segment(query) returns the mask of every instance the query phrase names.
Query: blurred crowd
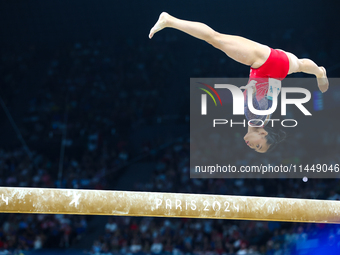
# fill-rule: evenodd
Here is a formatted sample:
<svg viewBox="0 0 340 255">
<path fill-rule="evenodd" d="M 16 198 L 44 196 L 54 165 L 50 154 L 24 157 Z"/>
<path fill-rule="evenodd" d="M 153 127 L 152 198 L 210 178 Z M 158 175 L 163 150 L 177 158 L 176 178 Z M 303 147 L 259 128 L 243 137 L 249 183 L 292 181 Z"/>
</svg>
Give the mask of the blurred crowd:
<svg viewBox="0 0 340 255">
<path fill-rule="evenodd" d="M 334 225 L 316 224 L 299 224 L 272 222 L 257 222 L 214 220 L 178 219 L 160 219 L 144 218 L 140 219 L 125 217 L 110 218 L 105 227 L 105 232 L 99 239 L 94 241 L 92 248 L 92 254 L 196 254 L 255 255 L 267 254 L 272 255 L 295 254 L 294 252 L 311 247 L 321 246 L 339 249 L 340 232 L 340 228 Z"/>
<path fill-rule="evenodd" d="M 47 248 L 66 248 L 79 241 L 87 229 L 88 219 L 84 216 L 64 215 L 4 214 L 0 216 L 0 250 L 4 249 L 8 251 L 25 250 Z M 46 156 L 33 152 L 30 158 L 24 149 L 17 149 L 15 150 L 0 150 L 0 169 L 1 173 L 0 182 L 0 186 L 21 187 L 37 187 L 52 188 L 59 187 L 59 185 L 56 173 L 57 167 L 57 162 L 49 159 Z M 95 172 L 93 172 L 79 171 L 81 169 L 87 169 L 86 165 L 90 163 L 85 155 L 82 161 L 78 162 L 74 160 L 64 165 L 68 170 L 63 179 L 64 187 L 73 188 L 77 187 L 82 188 L 103 189 L 104 182 L 101 169 Z"/>
<path fill-rule="evenodd" d="M 6 217 L 2 217 L 2 225 L 0 228 L 0 251 L 10 251 L 15 253 L 17 251 L 37 250 L 43 248 L 69 248 L 71 245 L 80 240 L 85 233 L 87 228 L 87 221 L 85 216 L 63 215 L 46 215 L 42 214 L 38 215 L 29 214 L 25 215 L 21 214 L 11 214 Z"/>
</svg>

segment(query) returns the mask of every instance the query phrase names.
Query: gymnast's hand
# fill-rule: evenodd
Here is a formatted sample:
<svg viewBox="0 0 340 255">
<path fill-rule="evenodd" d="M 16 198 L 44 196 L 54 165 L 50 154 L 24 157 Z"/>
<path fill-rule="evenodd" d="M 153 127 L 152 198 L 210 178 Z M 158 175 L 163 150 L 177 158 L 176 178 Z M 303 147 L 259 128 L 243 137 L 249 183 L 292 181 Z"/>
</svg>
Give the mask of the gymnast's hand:
<svg viewBox="0 0 340 255">
<path fill-rule="evenodd" d="M 253 93 L 257 92 L 256 91 L 256 85 L 257 81 L 253 80 L 252 80 L 245 86 L 241 86 L 240 89 L 244 89 L 246 90 L 251 87 L 253 88 Z"/>
</svg>

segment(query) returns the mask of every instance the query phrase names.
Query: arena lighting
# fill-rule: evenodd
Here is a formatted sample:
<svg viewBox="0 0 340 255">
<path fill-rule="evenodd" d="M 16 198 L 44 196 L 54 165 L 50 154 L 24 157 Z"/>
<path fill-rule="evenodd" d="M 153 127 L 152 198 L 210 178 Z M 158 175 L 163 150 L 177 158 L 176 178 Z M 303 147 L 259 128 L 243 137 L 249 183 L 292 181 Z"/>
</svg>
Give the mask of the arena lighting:
<svg viewBox="0 0 340 255">
<path fill-rule="evenodd" d="M 340 201 L 317 200 L 240 196 L 216 195 L 173 193 L 141 192 L 97 190 L 63 189 L 30 188 L 0 187 L 0 212 L 7 213 L 27 213 L 60 214 L 101 215 L 132 216 L 171 217 L 246 220 L 277 221 L 298 222 L 331 223 L 340 223 Z"/>
</svg>

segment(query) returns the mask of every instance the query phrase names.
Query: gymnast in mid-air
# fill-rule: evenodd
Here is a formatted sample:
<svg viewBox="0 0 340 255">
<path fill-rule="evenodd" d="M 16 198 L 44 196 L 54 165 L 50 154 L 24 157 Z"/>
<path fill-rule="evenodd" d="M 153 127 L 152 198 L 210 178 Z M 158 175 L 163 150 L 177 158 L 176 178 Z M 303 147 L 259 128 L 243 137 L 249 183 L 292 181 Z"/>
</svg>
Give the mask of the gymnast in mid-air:
<svg viewBox="0 0 340 255">
<path fill-rule="evenodd" d="M 270 97 L 267 96 L 268 90 L 268 78 L 276 79 L 281 81 L 289 74 L 300 72 L 316 75 L 318 87 L 322 93 L 326 92 L 329 86 L 325 68 L 317 66 L 311 59 L 299 59 L 292 53 L 277 49 L 273 49 L 267 46 L 239 36 L 223 34 L 215 31 L 204 23 L 182 20 L 174 17 L 163 11 L 156 23 L 150 31 L 149 36 L 150 39 L 159 31 L 165 28 L 173 28 L 179 30 L 199 39 L 204 40 L 216 48 L 222 51 L 235 61 L 250 66 L 250 72 L 248 85 L 242 88 L 245 88 L 244 94 L 247 98 L 246 90 L 251 86 L 253 89 L 253 107 L 259 110 L 266 110 L 270 108 L 272 104 Z M 256 119 L 252 125 L 248 127 L 248 133 L 243 137 L 248 146 L 258 152 L 263 153 L 270 151 L 285 138 L 285 132 L 276 130 L 265 126 L 272 115 L 255 115 L 250 112 L 247 106 L 248 101 L 246 97 L 245 104 L 245 115 L 248 120 Z"/>
</svg>

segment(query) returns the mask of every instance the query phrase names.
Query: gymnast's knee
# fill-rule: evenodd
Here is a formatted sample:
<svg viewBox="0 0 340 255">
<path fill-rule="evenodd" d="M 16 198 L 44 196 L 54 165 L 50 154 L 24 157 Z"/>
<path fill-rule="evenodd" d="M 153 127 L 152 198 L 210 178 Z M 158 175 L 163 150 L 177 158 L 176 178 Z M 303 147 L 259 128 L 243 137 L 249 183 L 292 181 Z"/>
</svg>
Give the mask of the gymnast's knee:
<svg viewBox="0 0 340 255">
<path fill-rule="evenodd" d="M 207 37 L 205 41 L 207 42 L 216 48 L 220 49 L 221 47 L 221 34 L 218 32 L 214 31 L 210 33 Z"/>
</svg>

